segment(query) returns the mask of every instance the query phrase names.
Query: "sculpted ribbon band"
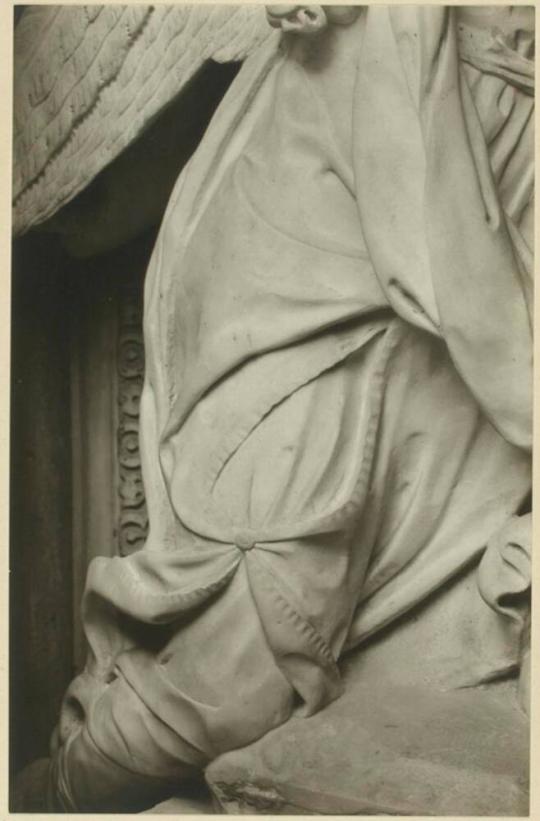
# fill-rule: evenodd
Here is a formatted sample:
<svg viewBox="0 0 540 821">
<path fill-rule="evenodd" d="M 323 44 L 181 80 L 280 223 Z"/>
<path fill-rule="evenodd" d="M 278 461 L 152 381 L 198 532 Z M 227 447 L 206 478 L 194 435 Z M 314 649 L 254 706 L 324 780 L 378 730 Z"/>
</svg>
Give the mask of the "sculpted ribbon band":
<svg viewBox="0 0 540 821">
<path fill-rule="evenodd" d="M 268 14 L 276 35 L 246 61 L 172 195 L 147 276 L 145 300 L 146 380 L 142 403 L 141 451 L 150 521 L 150 536 L 144 550 L 126 558 L 93 560 L 82 609 L 90 650 L 87 667 L 69 689 L 55 736 L 51 784 L 51 806 L 71 810 L 110 809 L 127 793 L 136 805 L 204 766 L 223 751 L 247 744 L 296 713 L 317 711 L 341 693 L 338 658 L 413 607 L 480 556 L 480 606 L 490 613 L 514 582 L 504 570 L 504 549 L 517 538 L 527 557 L 527 517 L 516 517 L 530 490 L 533 134 L 533 24 L 527 10 L 380 6 L 365 8 L 271 7 Z M 522 619 L 503 619 L 503 644 L 479 633 L 483 652 L 468 661 L 462 680 L 475 684 L 517 664 Z"/>
</svg>

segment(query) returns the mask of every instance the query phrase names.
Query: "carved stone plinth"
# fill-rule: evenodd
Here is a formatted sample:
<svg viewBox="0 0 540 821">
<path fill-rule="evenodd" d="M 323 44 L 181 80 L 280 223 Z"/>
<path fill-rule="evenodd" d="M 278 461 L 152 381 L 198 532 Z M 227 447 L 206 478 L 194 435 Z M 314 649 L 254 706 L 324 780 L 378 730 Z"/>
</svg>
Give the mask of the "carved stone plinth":
<svg viewBox="0 0 540 821">
<path fill-rule="evenodd" d="M 479 655 L 497 655 L 497 647 L 476 646 L 473 627 L 482 617 L 491 618 L 491 610 L 475 612 L 476 580 L 475 566 L 454 583 L 366 646 L 346 656 L 342 668 L 347 690 L 341 698 L 310 718 L 295 718 L 246 748 L 224 754 L 210 765 L 205 775 L 222 811 L 232 814 L 309 814 L 488 815 L 520 816 L 528 814 L 529 727 L 526 715 L 519 705 L 517 674 L 499 682 L 472 687 L 465 686 L 471 659 Z"/>
<path fill-rule="evenodd" d="M 390 682 L 364 683 L 359 676 L 345 696 L 313 719 L 297 719 L 248 748 L 225 755 L 208 769 L 208 779 L 223 811 L 234 814 L 298 814 L 499 815 L 520 816 L 528 814 L 527 773 L 527 724 L 509 693 L 474 689 L 445 692 L 424 686 L 400 686 Z"/>
</svg>

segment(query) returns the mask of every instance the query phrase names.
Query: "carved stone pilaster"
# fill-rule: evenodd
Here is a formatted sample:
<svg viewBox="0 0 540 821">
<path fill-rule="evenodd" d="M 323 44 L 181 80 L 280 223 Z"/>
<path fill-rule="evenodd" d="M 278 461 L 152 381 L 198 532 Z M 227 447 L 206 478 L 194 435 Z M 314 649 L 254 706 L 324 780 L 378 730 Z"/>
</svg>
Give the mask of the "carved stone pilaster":
<svg viewBox="0 0 540 821">
<path fill-rule="evenodd" d="M 138 288 L 130 283 L 120 287 L 119 302 L 118 346 L 118 426 L 117 431 L 118 465 L 118 489 L 119 505 L 117 534 L 119 555 L 127 555 L 142 547 L 148 533 L 148 519 L 141 473 L 141 464 L 139 446 L 139 411 L 144 375 L 144 352 L 142 328 L 142 295 Z"/>
<path fill-rule="evenodd" d="M 89 564 L 97 556 L 126 555 L 143 546 L 147 530 L 147 518 L 141 474 L 138 441 L 140 396 L 142 391 L 144 368 L 142 317 L 144 274 L 155 239 L 155 232 L 149 233 L 113 252 L 83 261 L 73 261 L 70 268 L 71 298 L 69 315 L 70 319 L 72 484 L 72 547 L 74 650 L 75 669 L 80 670 L 84 665 L 86 650 L 80 607 Z"/>
</svg>

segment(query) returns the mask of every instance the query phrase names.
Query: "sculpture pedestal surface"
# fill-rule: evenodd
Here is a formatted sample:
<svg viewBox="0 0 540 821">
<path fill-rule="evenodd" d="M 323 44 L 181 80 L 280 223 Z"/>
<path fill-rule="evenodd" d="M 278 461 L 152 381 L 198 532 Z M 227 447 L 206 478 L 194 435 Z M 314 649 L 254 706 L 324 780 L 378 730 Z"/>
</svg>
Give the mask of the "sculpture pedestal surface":
<svg viewBox="0 0 540 821">
<path fill-rule="evenodd" d="M 513 703 L 511 693 L 495 687 L 445 692 L 424 686 L 401 686 L 387 682 L 375 686 L 356 680 L 347 695 L 310 720 L 298 719 L 268 735 L 263 741 L 218 759 L 207 771 L 207 778 L 225 813 L 304 814 L 521 815 L 528 814 L 527 777 L 528 734 L 525 720 Z"/>
<path fill-rule="evenodd" d="M 524 716 L 517 708 L 512 684 L 445 692 L 424 686 L 402 686 L 386 683 L 376 688 L 356 681 L 349 694 L 312 719 L 297 719 L 253 745 L 221 757 L 210 766 L 206 775 L 223 812 L 230 814 L 316 814 L 493 815 L 522 816 L 528 814 L 528 727 Z M 177 796 L 148 811 L 161 814 L 199 814 L 216 812 L 209 797 L 201 793 L 198 799 Z"/>
<path fill-rule="evenodd" d="M 518 678 L 509 671 L 508 678 L 478 686 L 466 686 L 473 659 L 478 669 L 497 657 L 505 646 L 501 636 L 498 644 L 483 619 L 499 618 L 481 601 L 476 584 L 477 566 L 473 566 L 455 581 L 369 643 L 345 658 L 342 667 L 346 685 L 345 695 L 311 718 L 295 718 L 250 746 L 222 755 L 207 768 L 206 778 L 220 809 L 212 808 L 212 801 L 202 790 L 196 798 L 181 793 L 150 811 L 160 813 L 298 814 L 504 815 L 517 816 L 528 814 L 529 731 L 527 717 L 519 703 Z"/>
<path fill-rule="evenodd" d="M 471 670 L 485 668 L 502 654 L 508 639 L 490 629 L 486 620 L 499 618 L 480 598 L 476 583 L 477 569 L 474 565 L 455 581 L 364 647 L 346 657 L 342 666 L 346 685 L 345 695 L 311 718 L 295 718 L 250 746 L 221 756 L 207 768 L 206 779 L 226 813 L 458 815 L 528 815 L 529 726 L 518 697 L 518 679 L 514 676 L 489 684 L 468 687 Z"/>
</svg>

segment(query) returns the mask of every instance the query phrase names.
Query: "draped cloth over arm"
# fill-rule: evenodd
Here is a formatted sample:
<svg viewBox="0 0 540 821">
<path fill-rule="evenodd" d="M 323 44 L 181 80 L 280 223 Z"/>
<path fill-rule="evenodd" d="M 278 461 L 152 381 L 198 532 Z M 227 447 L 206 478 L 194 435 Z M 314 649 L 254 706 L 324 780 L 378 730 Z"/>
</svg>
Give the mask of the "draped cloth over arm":
<svg viewBox="0 0 540 821">
<path fill-rule="evenodd" d="M 370 8 L 358 77 L 355 107 L 355 166 L 358 202 L 367 244 L 375 269 L 392 305 L 403 318 L 444 337 L 456 368 L 492 423 L 510 441 L 529 449 L 532 442 L 532 342 L 525 282 L 532 274 L 530 262 L 513 240 L 516 230 L 510 197 L 499 197 L 484 133 L 490 122 L 482 123 L 458 55 L 455 14 L 449 8 L 418 7 Z M 515 142 L 528 141 L 528 167 L 515 173 L 512 188 L 527 199 L 531 195 L 533 179 L 532 112 L 526 133 L 507 137 L 507 154 L 520 150 Z"/>
</svg>

